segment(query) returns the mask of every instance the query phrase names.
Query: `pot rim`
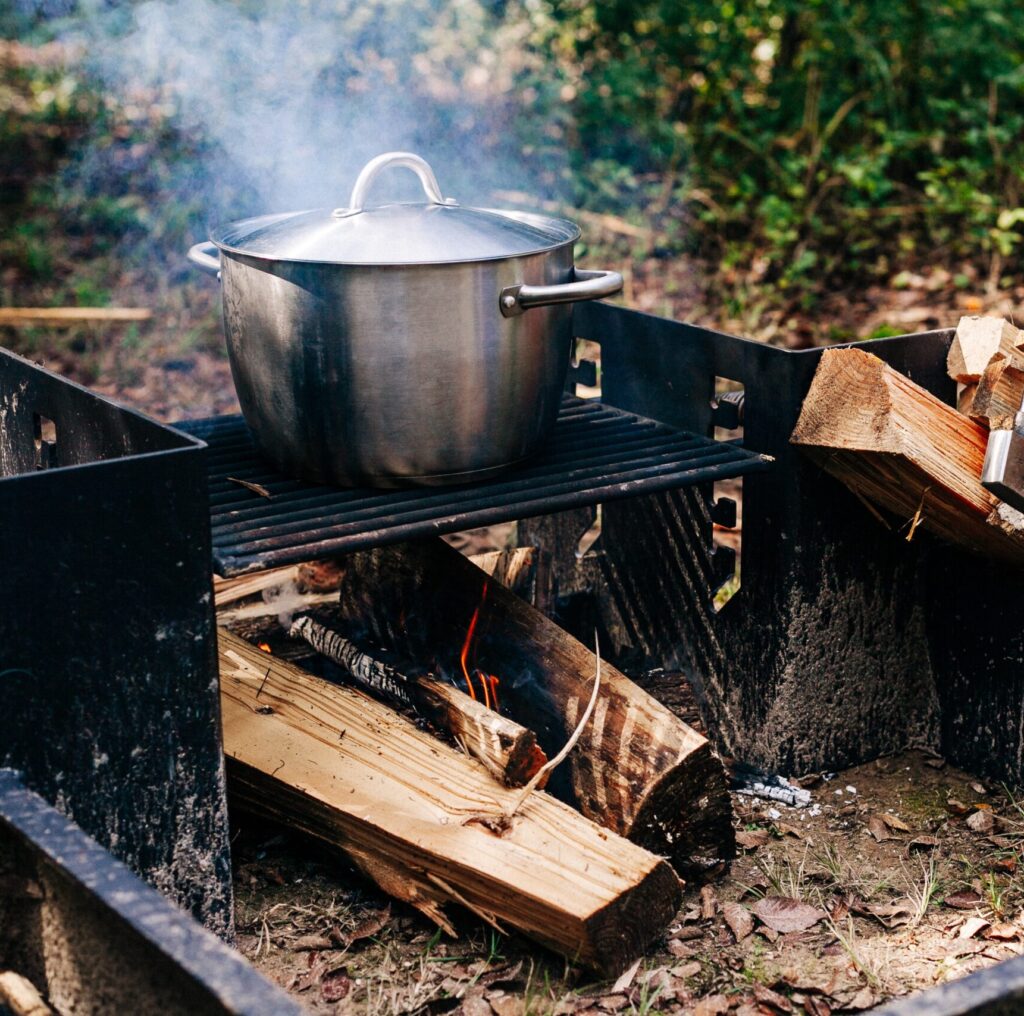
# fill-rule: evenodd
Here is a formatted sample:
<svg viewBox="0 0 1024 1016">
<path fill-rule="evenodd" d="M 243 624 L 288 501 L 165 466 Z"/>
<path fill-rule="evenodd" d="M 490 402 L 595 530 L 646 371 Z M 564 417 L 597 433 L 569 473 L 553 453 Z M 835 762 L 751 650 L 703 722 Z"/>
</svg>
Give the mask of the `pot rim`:
<svg viewBox="0 0 1024 1016">
<path fill-rule="evenodd" d="M 259 252 L 223 240 L 224 235 L 243 226 L 251 227 L 261 221 L 270 223 L 306 213 L 300 212 L 278 213 L 235 220 L 211 229 L 208 238 L 220 251 L 268 263 L 306 264 L 352 268 L 409 268 L 491 263 L 551 253 L 576 244 L 583 235 L 577 223 L 566 218 L 508 209 L 480 208 L 474 210 L 515 218 L 525 222 L 549 227 L 556 226 L 565 229 L 569 236 L 551 243 L 522 251 L 475 257 L 456 257 L 432 260 L 404 261 L 367 261 L 327 260 L 320 258 L 284 257 L 279 254 Z M 316 209 L 311 212 L 329 211 Z"/>
</svg>

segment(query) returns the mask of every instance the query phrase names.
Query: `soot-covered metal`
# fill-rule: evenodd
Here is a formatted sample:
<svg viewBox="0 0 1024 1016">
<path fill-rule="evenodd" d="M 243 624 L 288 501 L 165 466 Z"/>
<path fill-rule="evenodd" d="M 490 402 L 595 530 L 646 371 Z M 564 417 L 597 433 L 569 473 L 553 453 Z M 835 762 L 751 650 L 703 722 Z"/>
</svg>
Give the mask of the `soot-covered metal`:
<svg viewBox="0 0 1024 1016">
<path fill-rule="evenodd" d="M 210 444 L 209 471 L 214 563 L 219 573 L 226 576 L 364 548 L 495 524 L 515 519 L 736 476 L 767 468 L 768 460 L 735 444 L 720 442 L 609 407 L 567 396 L 553 435 L 537 457 L 492 480 L 468 486 L 390 490 L 323 488 L 284 477 L 259 457 L 240 416 L 186 423 L 180 426 Z M 237 479 L 261 486 L 271 497 L 265 497 L 239 484 Z"/>
<path fill-rule="evenodd" d="M 0 765 L 21 771 L 27 783 L 139 874 L 214 930 L 226 934 L 231 928 L 231 885 L 221 752 L 202 444 L 0 349 L 0 723 Z"/>
</svg>

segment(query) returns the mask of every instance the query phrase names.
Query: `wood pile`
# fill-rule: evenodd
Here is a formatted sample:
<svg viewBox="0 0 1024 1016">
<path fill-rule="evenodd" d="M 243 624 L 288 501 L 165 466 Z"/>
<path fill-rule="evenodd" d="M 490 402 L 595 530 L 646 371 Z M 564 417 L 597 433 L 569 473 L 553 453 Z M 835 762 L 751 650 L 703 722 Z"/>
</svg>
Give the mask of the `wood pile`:
<svg viewBox="0 0 1024 1016">
<path fill-rule="evenodd" d="M 1003 503 L 980 483 L 990 429 L 1010 429 L 1024 393 L 1024 336 L 1010 323 L 997 318 L 962 317 L 948 355 L 947 370 L 958 385 L 957 408 L 948 405 L 868 352 L 852 348 L 825 350 L 790 440 L 876 511 L 876 506 L 895 516 L 908 541 L 920 528 L 972 551 L 1006 561 L 1024 563 L 1024 516 Z"/>
<path fill-rule="evenodd" d="M 538 554 L 530 547 L 469 560 L 439 540 L 348 555 L 330 562 L 214 582 L 220 629 L 221 692 L 229 791 L 237 806 L 306 832 L 339 848 L 385 891 L 421 909 L 443 928 L 453 930 L 443 906 L 456 902 L 498 928 L 512 927 L 606 974 L 619 972 L 665 929 L 679 905 L 679 872 L 704 868 L 735 853 L 726 773 L 705 739 L 526 601 L 546 600 Z"/>
</svg>

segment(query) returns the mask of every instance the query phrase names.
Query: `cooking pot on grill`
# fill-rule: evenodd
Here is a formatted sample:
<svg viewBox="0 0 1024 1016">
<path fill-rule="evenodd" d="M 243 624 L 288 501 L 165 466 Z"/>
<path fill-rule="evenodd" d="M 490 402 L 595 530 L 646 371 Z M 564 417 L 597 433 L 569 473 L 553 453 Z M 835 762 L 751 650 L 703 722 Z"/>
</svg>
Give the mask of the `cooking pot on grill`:
<svg viewBox="0 0 1024 1016">
<path fill-rule="evenodd" d="M 254 217 L 213 229 L 209 242 L 192 246 L 188 259 L 222 280 L 223 316 L 231 368 L 243 414 L 258 447 L 282 472 L 321 482 L 379 486 L 458 483 L 487 477 L 534 453 L 556 420 L 572 349 L 571 303 L 617 293 L 623 282 L 617 273 L 576 270 L 572 250 L 581 233 L 573 222 L 541 215 L 464 207 L 442 194 L 429 164 L 411 153 L 388 153 L 371 160 L 358 176 L 347 208 Z M 378 173 L 393 166 L 411 169 L 423 184 L 426 202 L 368 206 L 366 198 Z"/>
</svg>

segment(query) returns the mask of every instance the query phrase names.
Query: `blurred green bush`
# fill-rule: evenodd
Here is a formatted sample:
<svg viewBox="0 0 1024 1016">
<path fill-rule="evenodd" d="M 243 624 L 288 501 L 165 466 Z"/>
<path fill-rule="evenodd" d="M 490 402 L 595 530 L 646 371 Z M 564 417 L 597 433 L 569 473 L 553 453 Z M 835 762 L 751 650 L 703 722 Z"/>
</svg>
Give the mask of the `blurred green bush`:
<svg viewBox="0 0 1024 1016">
<path fill-rule="evenodd" d="M 535 23 L 535 45 L 553 55 L 533 86 L 551 102 L 550 76 L 557 75 L 566 101 L 577 201 L 620 212 L 633 209 L 668 220 L 681 242 L 701 242 L 727 263 L 767 257 L 768 273 L 784 287 L 819 285 L 824 278 L 843 280 L 915 256 L 918 264 L 964 257 L 982 259 L 994 277 L 1020 272 L 1024 223 L 1024 7 L 1018 0 L 705 0 L 680 3 L 669 0 L 551 0 Z"/>
<path fill-rule="evenodd" d="M 1024 248 L 1024 5 L 1015 0 L 694 0 L 685 4 L 666 0 L 375 0 L 290 6 L 297 23 L 328 16 L 339 41 L 328 79 L 380 88 L 382 80 L 438 111 L 423 129 L 436 133 L 472 120 L 485 107 L 501 110 L 494 145 L 511 147 L 532 175 L 575 205 L 653 227 L 661 253 L 694 252 L 723 268 L 756 266 L 757 282 L 808 302 L 824 288 L 934 263 L 973 258 L 993 281 L 1020 275 Z M 147 105 L 109 94 L 84 63 L 9 42 L 0 56 L 0 257 L 24 280 L 59 272 L 63 251 L 54 251 L 54 234 L 68 239 L 72 253 L 101 257 L 154 245 L 178 253 L 200 227 L 211 198 L 196 187 L 192 169 L 208 150 L 209 139 L 179 123 L 167 93 Z M 374 47 L 406 25 L 400 60 L 351 46 L 344 33 L 357 7 L 359 24 L 381 24 Z M 0 34 L 41 43 L 62 29 L 40 17 L 8 14 L 0 19 Z M 249 18 L 263 15 L 252 4 L 236 4 Z"/>
</svg>

